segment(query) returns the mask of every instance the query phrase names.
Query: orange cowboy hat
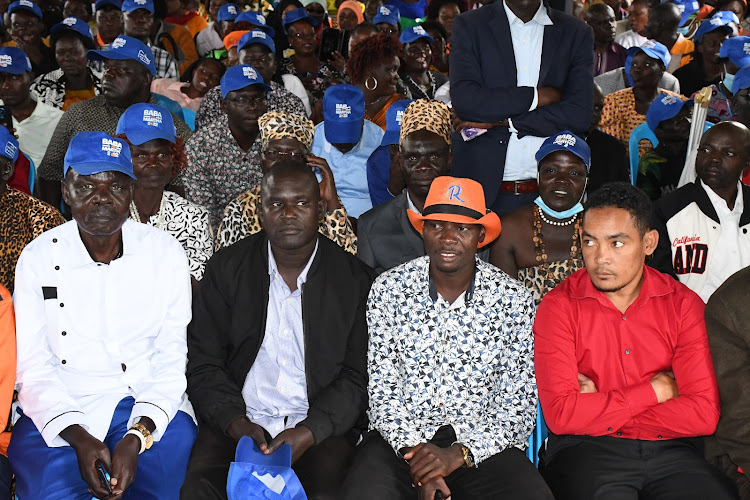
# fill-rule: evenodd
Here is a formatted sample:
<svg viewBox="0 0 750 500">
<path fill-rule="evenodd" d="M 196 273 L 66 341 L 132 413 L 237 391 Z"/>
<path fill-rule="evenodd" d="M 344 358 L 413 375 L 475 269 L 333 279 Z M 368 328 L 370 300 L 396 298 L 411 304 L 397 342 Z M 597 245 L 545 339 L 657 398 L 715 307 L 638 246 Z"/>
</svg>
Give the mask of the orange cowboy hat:
<svg viewBox="0 0 750 500">
<path fill-rule="evenodd" d="M 485 246 L 495 240 L 501 234 L 501 222 L 498 215 L 486 208 L 483 187 L 477 182 L 467 178 L 458 178 L 446 176 L 434 178 L 428 193 L 422 215 L 408 208 L 407 214 L 411 223 L 418 232 L 422 235 L 424 220 L 435 220 L 459 223 L 481 224 L 485 230 L 485 239 L 478 243 L 478 247 Z"/>
</svg>

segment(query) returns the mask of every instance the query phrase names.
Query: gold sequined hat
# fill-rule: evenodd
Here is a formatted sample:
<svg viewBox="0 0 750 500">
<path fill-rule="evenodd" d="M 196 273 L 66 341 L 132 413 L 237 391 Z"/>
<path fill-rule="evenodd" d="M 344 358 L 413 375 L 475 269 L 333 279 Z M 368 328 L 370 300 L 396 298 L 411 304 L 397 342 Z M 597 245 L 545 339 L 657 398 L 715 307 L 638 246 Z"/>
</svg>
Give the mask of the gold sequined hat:
<svg viewBox="0 0 750 500">
<path fill-rule="evenodd" d="M 264 114 L 259 118 L 259 126 L 262 144 L 262 150 L 266 149 L 270 140 L 282 139 L 287 137 L 295 139 L 310 149 L 312 145 L 314 136 L 314 123 L 306 117 L 301 115 L 283 112 L 272 111 Z"/>
</svg>

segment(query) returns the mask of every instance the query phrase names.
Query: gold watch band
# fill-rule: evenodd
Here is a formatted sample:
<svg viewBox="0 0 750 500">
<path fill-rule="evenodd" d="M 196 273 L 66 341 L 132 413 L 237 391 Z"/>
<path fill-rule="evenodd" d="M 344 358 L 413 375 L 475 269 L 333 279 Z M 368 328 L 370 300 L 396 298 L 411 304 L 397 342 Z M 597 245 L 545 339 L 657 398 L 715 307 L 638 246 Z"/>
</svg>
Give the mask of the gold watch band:
<svg viewBox="0 0 750 500">
<path fill-rule="evenodd" d="M 145 450 L 150 449 L 153 444 L 153 437 L 151 433 L 144 425 L 140 423 L 135 423 L 129 430 L 134 430 L 142 434 L 145 440 Z"/>
</svg>

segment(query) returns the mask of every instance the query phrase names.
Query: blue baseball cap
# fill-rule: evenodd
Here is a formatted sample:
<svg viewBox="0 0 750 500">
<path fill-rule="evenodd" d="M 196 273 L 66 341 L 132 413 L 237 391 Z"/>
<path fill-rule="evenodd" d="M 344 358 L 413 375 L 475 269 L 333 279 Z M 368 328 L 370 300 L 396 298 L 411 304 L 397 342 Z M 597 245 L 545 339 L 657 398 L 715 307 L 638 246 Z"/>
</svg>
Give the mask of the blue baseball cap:
<svg viewBox="0 0 750 500">
<path fill-rule="evenodd" d="M 750 66 L 745 66 L 736 73 L 731 91 L 735 94 L 744 89 L 750 88 Z"/>
<path fill-rule="evenodd" d="M 726 34 L 732 33 L 733 29 L 729 24 L 732 23 L 739 25 L 739 21 L 737 17 L 733 12 L 725 11 L 720 11 L 715 13 L 712 17 L 702 22 L 695 33 L 694 38 L 694 42 L 699 42 L 700 38 L 705 34 L 721 28 Z"/>
<path fill-rule="evenodd" d="M 271 37 L 275 37 L 275 30 L 271 27 L 267 25 L 266 19 L 261 13 L 253 11 L 244 11 L 239 14 L 235 20 L 235 23 L 245 22 L 262 30 L 267 32 Z"/>
<path fill-rule="evenodd" d="M 661 43 L 651 40 L 647 40 L 641 47 L 632 47 L 627 49 L 628 56 L 633 56 L 642 51 L 652 58 L 661 60 L 665 66 L 668 66 L 671 60 L 671 56 L 668 49 Z"/>
<path fill-rule="evenodd" d="M 362 123 L 365 113 L 365 103 L 363 91 L 357 87 L 349 84 L 331 85 L 326 91 L 323 98 L 323 110 L 325 138 L 330 144 L 357 144 L 362 136 Z"/>
<path fill-rule="evenodd" d="M 673 2 L 678 8 L 681 14 L 681 18 L 679 26 L 684 26 L 692 14 L 696 12 L 700 9 L 700 3 L 696 0 L 672 0 Z"/>
<path fill-rule="evenodd" d="M 275 45 L 273 39 L 269 34 L 260 29 L 255 29 L 241 36 L 236 50 L 240 51 L 253 44 L 261 44 L 269 48 L 272 53 L 275 53 Z"/>
<path fill-rule="evenodd" d="M 683 101 L 673 95 L 663 93 L 652 102 L 647 111 L 646 120 L 649 128 L 654 132 L 661 122 L 675 117 L 682 110 L 685 105 L 693 105 L 693 100 Z"/>
<path fill-rule="evenodd" d="M 154 77 L 156 74 L 156 68 L 153 59 L 153 54 L 150 48 L 142 42 L 134 38 L 123 35 L 119 35 L 110 45 L 110 50 L 89 50 L 87 56 L 89 60 L 99 61 L 108 59 L 123 60 L 134 60 L 142 64 L 147 67 Z"/>
<path fill-rule="evenodd" d="M 282 22 L 284 33 L 288 33 L 287 30 L 287 26 L 298 21 L 304 20 L 310 23 L 314 27 L 318 27 L 318 21 L 311 17 L 307 12 L 305 8 L 298 8 L 293 10 L 288 13 L 283 17 Z"/>
<path fill-rule="evenodd" d="M 589 146 L 584 140 L 569 131 L 565 130 L 555 135 L 548 137 L 537 152 L 535 156 L 537 163 L 540 163 L 545 157 L 554 152 L 562 150 L 567 151 L 579 157 L 584 163 L 588 171 L 590 168 L 590 159 L 591 155 Z"/>
<path fill-rule="evenodd" d="M 4 127 L 0 127 L 0 155 L 5 157 L 15 163 L 19 154 L 19 144 L 15 137 Z"/>
<path fill-rule="evenodd" d="M 252 85 L 259 85 L 267 91 L 271 90 L 270 86 L 264 83 L 263 78 L 255 68 L 249 65 L 237 65 L 227 69 L 220 82 L 220 89 L 222 94 L 222 98 L 226 98 L 229 92 L 242 89 Z"/>
<path fill-rule="evenodd" d="M 221 6 L 218 12 L 217 17 L 217 22 L 229 21 L 233 21 L 237 18 L 241 11 L 240 7 L 236 4 L 232 3 L 228 3 Z"/>
<path fill-rule="evenodd" d="M 428 43 L 433 43 L 433 38 L 426 32 L 422 26 L 414 26 L 404 30 L 401 34 L 399 39 L 402 44 L 411 43 L 415 41 L 420 39 L 424 39 L 428 41 Z"/>
<path fill-rule="evenodd" d="M 729 60 L 739 68 L 750 65 L 750 36 L 739 36 L 726 39 L 722 44 L 720 50 L 720 58 L 729 58 Z"/>
<path fill-rule="evenodd" d="M 53 26 L 50 31 L 51 36 L 63 31 L 70 31 L 78 34 L 93 41 L 93 37 L 89 25 L 84 21 L 75 17 L 68 17 L 61 22 Z"/>
<path fill-rule="evenodd" d="M 385 133 L 381 142 L 381 146 L 399 144 L 400 140 L 400 132 L 404 111 L 413 100 L 411 99 L 406 99 L 404 100 L 396 101 L 386 110 L 386 126 Z"/>
<path fill-rule="evenodd" d="M 176 130 L 171 113 L 163 106 L 147 103 L 132 104 L 121 116 L 116 127 L 116 134 L 125 134 L 129 142 L 135 145 L 140 145 L 155 139 L 164 139 L 172 143 L 176 143 Z"/>
<path fill-rule="evenodd" d="M 148 11 L 153 14 L 154 12 L 154 5 L 153 0 L 123 0 L 121 11 L 129 13 L 139 9 L 144 9 Z"/>
<path fill-rule="evenodd" d="M 106 6 L 112 6 L 120 10 L 122 9 L 122 0 L 96 0 L 94 8 L 95 8 L 95 11 L 99 11 L 101 9 Z"/>
<path fill-rule="evenodd" d="M 0 50 L 0 73 L 21 74 L 25 72 L 32 72 L 31 62 L 25 52 L 19 48 L 15 47 L 2 47 Z"/>
<path fill-rule="evenodd" d="M 80 175 L 91 175 L 102 172 L 111 171 L 121 172 L 135 179 L 129 145 L 122 140 L 111 136 L 103 132 L 93 131 L 95 132 L 79 132 L 70 140 L 68 148 L 64 158 L 64 176 L 71 167 Z"/>
<path fill-rule="evenodd" d="M 380 5 L 376 14 L 373 19 L 373 24 L 377 25 L 381 23 L 386 23 L 390 25 L 397 26 L 400 21 L 400 14 L 398 9 L 395 5 Z"/>
<path fill-rule="evenodd" d="M 23 10 L 29 12 L 33 14 L 40 19 L 42 19 L 43 15 L 40 7 L 35 3 L 28 0 L 19 0 L 10 4 L 7 11 L 9 15 L 16 11 Z"/>
</svg>

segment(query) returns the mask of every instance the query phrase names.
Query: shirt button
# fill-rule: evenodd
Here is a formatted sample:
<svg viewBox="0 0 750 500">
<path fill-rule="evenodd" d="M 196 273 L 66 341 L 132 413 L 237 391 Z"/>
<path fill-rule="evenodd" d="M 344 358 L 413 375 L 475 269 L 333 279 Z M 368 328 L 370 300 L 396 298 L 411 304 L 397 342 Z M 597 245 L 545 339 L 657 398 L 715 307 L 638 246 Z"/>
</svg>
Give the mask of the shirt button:
<svg viewBox="0 0 750 500">
<path fill-rule="evenodd" d="M 57 238 L 53 238 L 52 242 L 55 243 L 57 243 L 58 242 Z"/>
<path fill-rule="evenodd" d="M 743 228 L 743 234 L 747 234 L 747 228 Z"/>
<path fill-rule="evenodd" d="M 63 359 L 61 362 L 62 364 L 66 364 L 66 360 Z"/>
<path fill-rule="evenodd" d="M 125 364 L 123 363 L 121 363 L 121 367 L 123 372 L 125 372 L 127 368 Z"/>
<path fill-rule="evenodd" d="M 285 335 L 288 335 L 289 334 L 289 330 L 287 329 L 285 329 L 284 332 Z"/>
<path fill-rule="evenodd" d="M 619 431 L 615 434 L 618 436 L 622 436 L 622 432 Z"/>
<path fill-rule="evenodd" d="M 67 334 L 67 332 L 66 331 L 62 331 L 61 334 L 62 336 L 66 336 Z"/>
<path fill-rule="evenodd" d="M 623 321 L 627 320 L 627 318 L 628 317 L 624 316 L 622 318 Z"/>
<path fill-rule="evenodd" d="M 626 355 L 629 355 L 630 354 L 630 350 L 628 349 L 626 349 L 625 352 Z"/>
<path fill-rule="evenodd" d="M 64 307 L 64 303 L 60 303 L 60 306 L 61 308 Z"/>
<path fill-rule="evenodd" d="M 281 363 L 281 365 L 285 367 L 287 364 L 286 360 L 282 360 Z"/>
<path fill-rule="evenodd" d="M 657 435 L 658 439 L 662 439 L 662 435 L 658 435 L 658 437 Z"/>
<path fill-rule="evenodd" d="M 444 403 L 440 402 L 442 403 L 439 403 L 439 406 L 442 406 L 440 407 L 444 406 Z"/>
<path fill-rule="evenodd" d="M 445 339 L 443 342 L 444 345 L 447 345 L 448 343 L 447 339 L 446 341 Z"/>
<path fill-rule="evenodd" d="M 54 268 L 55 270 L 59 270 L 61 268 L 59 266 L 55 266 Z"/>
<path fill-rule="evenodd" d="M 608 430 L 609 431 L 611 432 L 613 430 L 612 427 L 609 427 Z"/>
</svg>

